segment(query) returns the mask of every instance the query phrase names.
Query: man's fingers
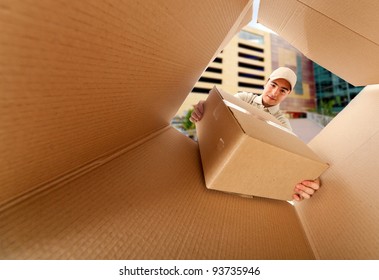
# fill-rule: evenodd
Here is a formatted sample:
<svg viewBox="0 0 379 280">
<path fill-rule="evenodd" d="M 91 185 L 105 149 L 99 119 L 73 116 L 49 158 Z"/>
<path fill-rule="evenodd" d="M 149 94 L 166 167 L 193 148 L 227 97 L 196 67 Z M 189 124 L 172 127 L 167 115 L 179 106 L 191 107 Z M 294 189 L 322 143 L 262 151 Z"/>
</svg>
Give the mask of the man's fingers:
<svg viewBox="0 0 379 280">
<path fill-rule="evenodd" d="M 195 108 L 199 114 L 203 114 L 204 110 L 203 101 L 200 101 Z"/>
<path fill-rule="evenodd" d="M 311 198 L 311 195 L 305 192 L 302 192 L 301 195 L 304 199 L 308 199 Z"/>
<path fill-rule="evenodd" d="M 313 181 L 311 180 L 305 180 L 295 186 L 293 198 L 297 201 L 301 201 L 304 197 L 304 199 L 308 199 L 312 197 L 312 196 L 320 187 L 321 182 L 320 179 L 317 179 Z"/>
<path fill-rule="evenodd" d="M 194 123 L 201 120 L 203 115 L 204 109 L 203 105 L 204 101 L 200 101 L 197 105 L 194 106 L 194 110 L 191 115 L 190 120 L 190 121 Z"/>
<path fill-rule="evenodd" d="M 192 113 L 190 119 L 191 122 L 196 122 L 201 120 L 202 115 L 195 109 Z"/>
<path fill-rule="evenodd" d="M 313 195 L 315 191 L 316 190 L 310 187 L 308 187 L 302 184 L 297 184 L 295 190 L 295 192 L 303 194 L 304 193 L 308 194 L 309 195 Z"/>
<path fill-rule="evenodd" d="M 319 183 L 316 179 L 315 181 L 306 180 L 302 182 L 301 183 L 301 184 L 309 188 L 312 188 L 314 190 L 318 190 L 320 186 L 319 187 Z"/>
<path fill-rule="evenodd" d="M 303 199 L 307 199 L 311 198 L 312 195 L 309 194 L 301 190 L 297 190 L 295 194 L 293 195 L 296 196 L 297 196 L 301 199 L 296 199 L 296 197 L 294 198 L 298 201 L 301 201 Z"/>
</svg>

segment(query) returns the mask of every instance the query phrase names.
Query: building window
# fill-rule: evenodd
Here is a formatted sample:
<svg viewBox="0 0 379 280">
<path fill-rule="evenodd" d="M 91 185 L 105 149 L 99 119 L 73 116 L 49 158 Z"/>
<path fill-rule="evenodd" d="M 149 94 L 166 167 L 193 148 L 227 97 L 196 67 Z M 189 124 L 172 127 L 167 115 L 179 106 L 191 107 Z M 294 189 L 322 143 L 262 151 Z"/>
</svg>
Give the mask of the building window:
<svg viewBox="0 0 379 280">
<path fill-rule="evenodd" d="M 262 66 L 254 65 L 246 63 L 240 62 L 238 62 L 238 66 L 241 67 L 255 70 L 264 71 L 264 67 Z"/>
<path fill-rule="evenodd" d="M 222 58 L 216 57 L 213 62 L 218 63 L 222 63 Z"/>
<path fill-rule="evenodd" d="M 238 56 L 244 58 L 253 60 L 258 61 L 259 61 L 263 62 L 264 60 L 264 58 L 262 57 L 252 55 L 239 52 L 238 51 Z"/>
<path fill-rule="evenodd" d="M 202 88 L 198 87 L 194 87 L 192 90 L 193 93 L 204 93 L 208 94 L 210 91 L 210 89 Z"/>
<path fill-rule="evenodd" d="M 252 46 L 241 43 L 238 43 L 238 47 L 241 48 L 250 50 L 262 53 L 264 53 L 264 49 L 262 48 Z"/>
<path fill-rule="evenodd" d="M 256 34 L 245 31 L 241 31 L 239 34 L 239 38 L 243 39 L 259 44 L 264 44 L 264 37 L 261 35 Z"/>
<path fill-rule="evenodd" d="M 208 72 L 217 73 L 222 73 L 222 69 L 217 68 L 213 67 L 209 67 L 204 71 Z"/>
<path fill-rule="evenodd" d="M 241 77 L 254 79 L 261 80 L 265 80 L 265 76 L 253 74 L 241 72 L 238 72 L 238 76 Z"/>
<path fill-rule="evenodd" d="M 222 80 L 220 79 L 215 78 L 201 77 L 199 80 L 199 82 L 203 82 L 215 84 L 221 84 L 222 82 Z"/>
<path fill-rule="evenodd" d="M 262 89 L 265 88 L 261 85 L 252 84 L 243 82 L 238 82 L 238 86 L 240 87 L 244 87 L 258 89 Z"/>
</svg>

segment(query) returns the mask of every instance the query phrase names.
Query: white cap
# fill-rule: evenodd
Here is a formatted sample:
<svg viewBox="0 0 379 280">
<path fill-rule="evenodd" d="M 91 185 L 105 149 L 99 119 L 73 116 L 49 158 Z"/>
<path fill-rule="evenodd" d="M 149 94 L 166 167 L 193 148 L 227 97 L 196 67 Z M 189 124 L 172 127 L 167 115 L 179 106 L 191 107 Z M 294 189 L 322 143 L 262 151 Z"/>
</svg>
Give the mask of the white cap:
<svg viewBox="0 0 379 280">
<path fill-rule="evenodd" d="M 297 80 L 297 77 L 293 70 L 287 67 L 280 67 L 278 68 L 272 72 L 269 78 L 270 80 L 283 79 L 287 80 L 290 83 L 291 87 L 291 92 L 294 88 Z"/>
</svg>

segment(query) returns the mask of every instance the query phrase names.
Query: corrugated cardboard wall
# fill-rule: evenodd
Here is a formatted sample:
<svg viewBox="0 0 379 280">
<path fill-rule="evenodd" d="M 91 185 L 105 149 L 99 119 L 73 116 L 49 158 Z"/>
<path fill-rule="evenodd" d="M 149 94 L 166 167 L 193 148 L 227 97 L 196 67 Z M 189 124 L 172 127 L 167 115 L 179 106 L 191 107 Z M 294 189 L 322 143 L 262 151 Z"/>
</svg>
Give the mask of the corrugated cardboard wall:
<svg viewBox="0 0 379 280">
<path fill-rule="evenodd" d="M 315 258 L 293 207 L 285 202 L 262 199 L 250 199 L 205 189 L 197 144 L 168 125 L 170 119 L 208 63 L 246 21 L 245 14 L 251 12 L 251 1 L 81 1 L 76 3 L 1 1 L 0 10 L 1 50 L 1 131 L 0 200 L 3 204 L 0 214 L 0 258 L 5 259 L 277 259 L 307 259 Z M 20 196 L 39 186 L 39 190 Z"/>
<path fill-rule="evenodd" d="M 173 128 L 167 128 L 156 136 L 87 174 L 70 182 L 57 186 L 28 199 L 0 213 L 0 258 L 11 259 L 309 259 L 314 257 L 293 206 L 286 202 L 256 198 L 252 199 L 210 190 L 205 187 L 197 144 Z"/>
<path fill-rule="evenodd" d="M 379 178 L 378 168 L 379 164 L 379 121 L 378 117 L 379 97 L 379 85 L 368 86 L 324 129 L 309 144 L 318 154 L 326 159 L 332 165 L 322 177 L 322 189 L 309 202 L 298 204 L 297 208 L 306 231 L 313 246 L 316 257 L 322 259 L 379 259 L 379 253 L 379 190 L 378 186 Z"/>
<path fill-rule="evenodd" d="M 379 9 L 379 2 L 367 0 L 361 1 L 347 0 L 324 1 L 314 0 L 290 0 L 286 1 L 276 0 L 261 0 L 257 20 L 277 33 L 309 58 L 356 86 L 361 85 L 375 84 L 379 83 L 378 73 L 379 69 L 379 48 L 378 23 L 376 19 L 376 13 Z"/>
<path fill-rule="evenodd" d="M 69 3 L 52 1 L 26 1 L 0 0 L 0 7 L 0 111 L 0 204 L 35 188 L 46 186 L 52 181 L 62 179 L 99 157 L 112 153 L 143 138 L 149 134 L 167 125 L 211 59 L 246 20 L 246 12 L 251 11 L 251 1 L 78 1 Z"/>
</svg>

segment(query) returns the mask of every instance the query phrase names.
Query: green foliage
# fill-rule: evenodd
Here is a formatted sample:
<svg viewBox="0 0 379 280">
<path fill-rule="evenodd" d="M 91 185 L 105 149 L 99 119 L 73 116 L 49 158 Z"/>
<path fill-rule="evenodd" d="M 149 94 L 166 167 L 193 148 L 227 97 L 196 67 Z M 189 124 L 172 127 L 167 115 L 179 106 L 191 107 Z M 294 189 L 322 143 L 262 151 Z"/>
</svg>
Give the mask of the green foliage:
<svg viewBox="0 0 379 280">
<path fill-rule="evenodd" d="M 195 124 L 190 121 L 190 119 L 191 115 L 194 110 L 195 109 L 190 109 L 186 114 L 183 119 L 182 124 L 182 128 L 185 130 L 190 130 L 195 129 Z"/>
<path fill-rule="evenodd" d="M 321 110 L 322 114 L 329 116 L 335 116 L 335 114 L 333 112 L 333 106 L 335 105 L 336 101 L 334 100 L 331 100 L 327 101 L 321 101 Z"/>
</svg>

